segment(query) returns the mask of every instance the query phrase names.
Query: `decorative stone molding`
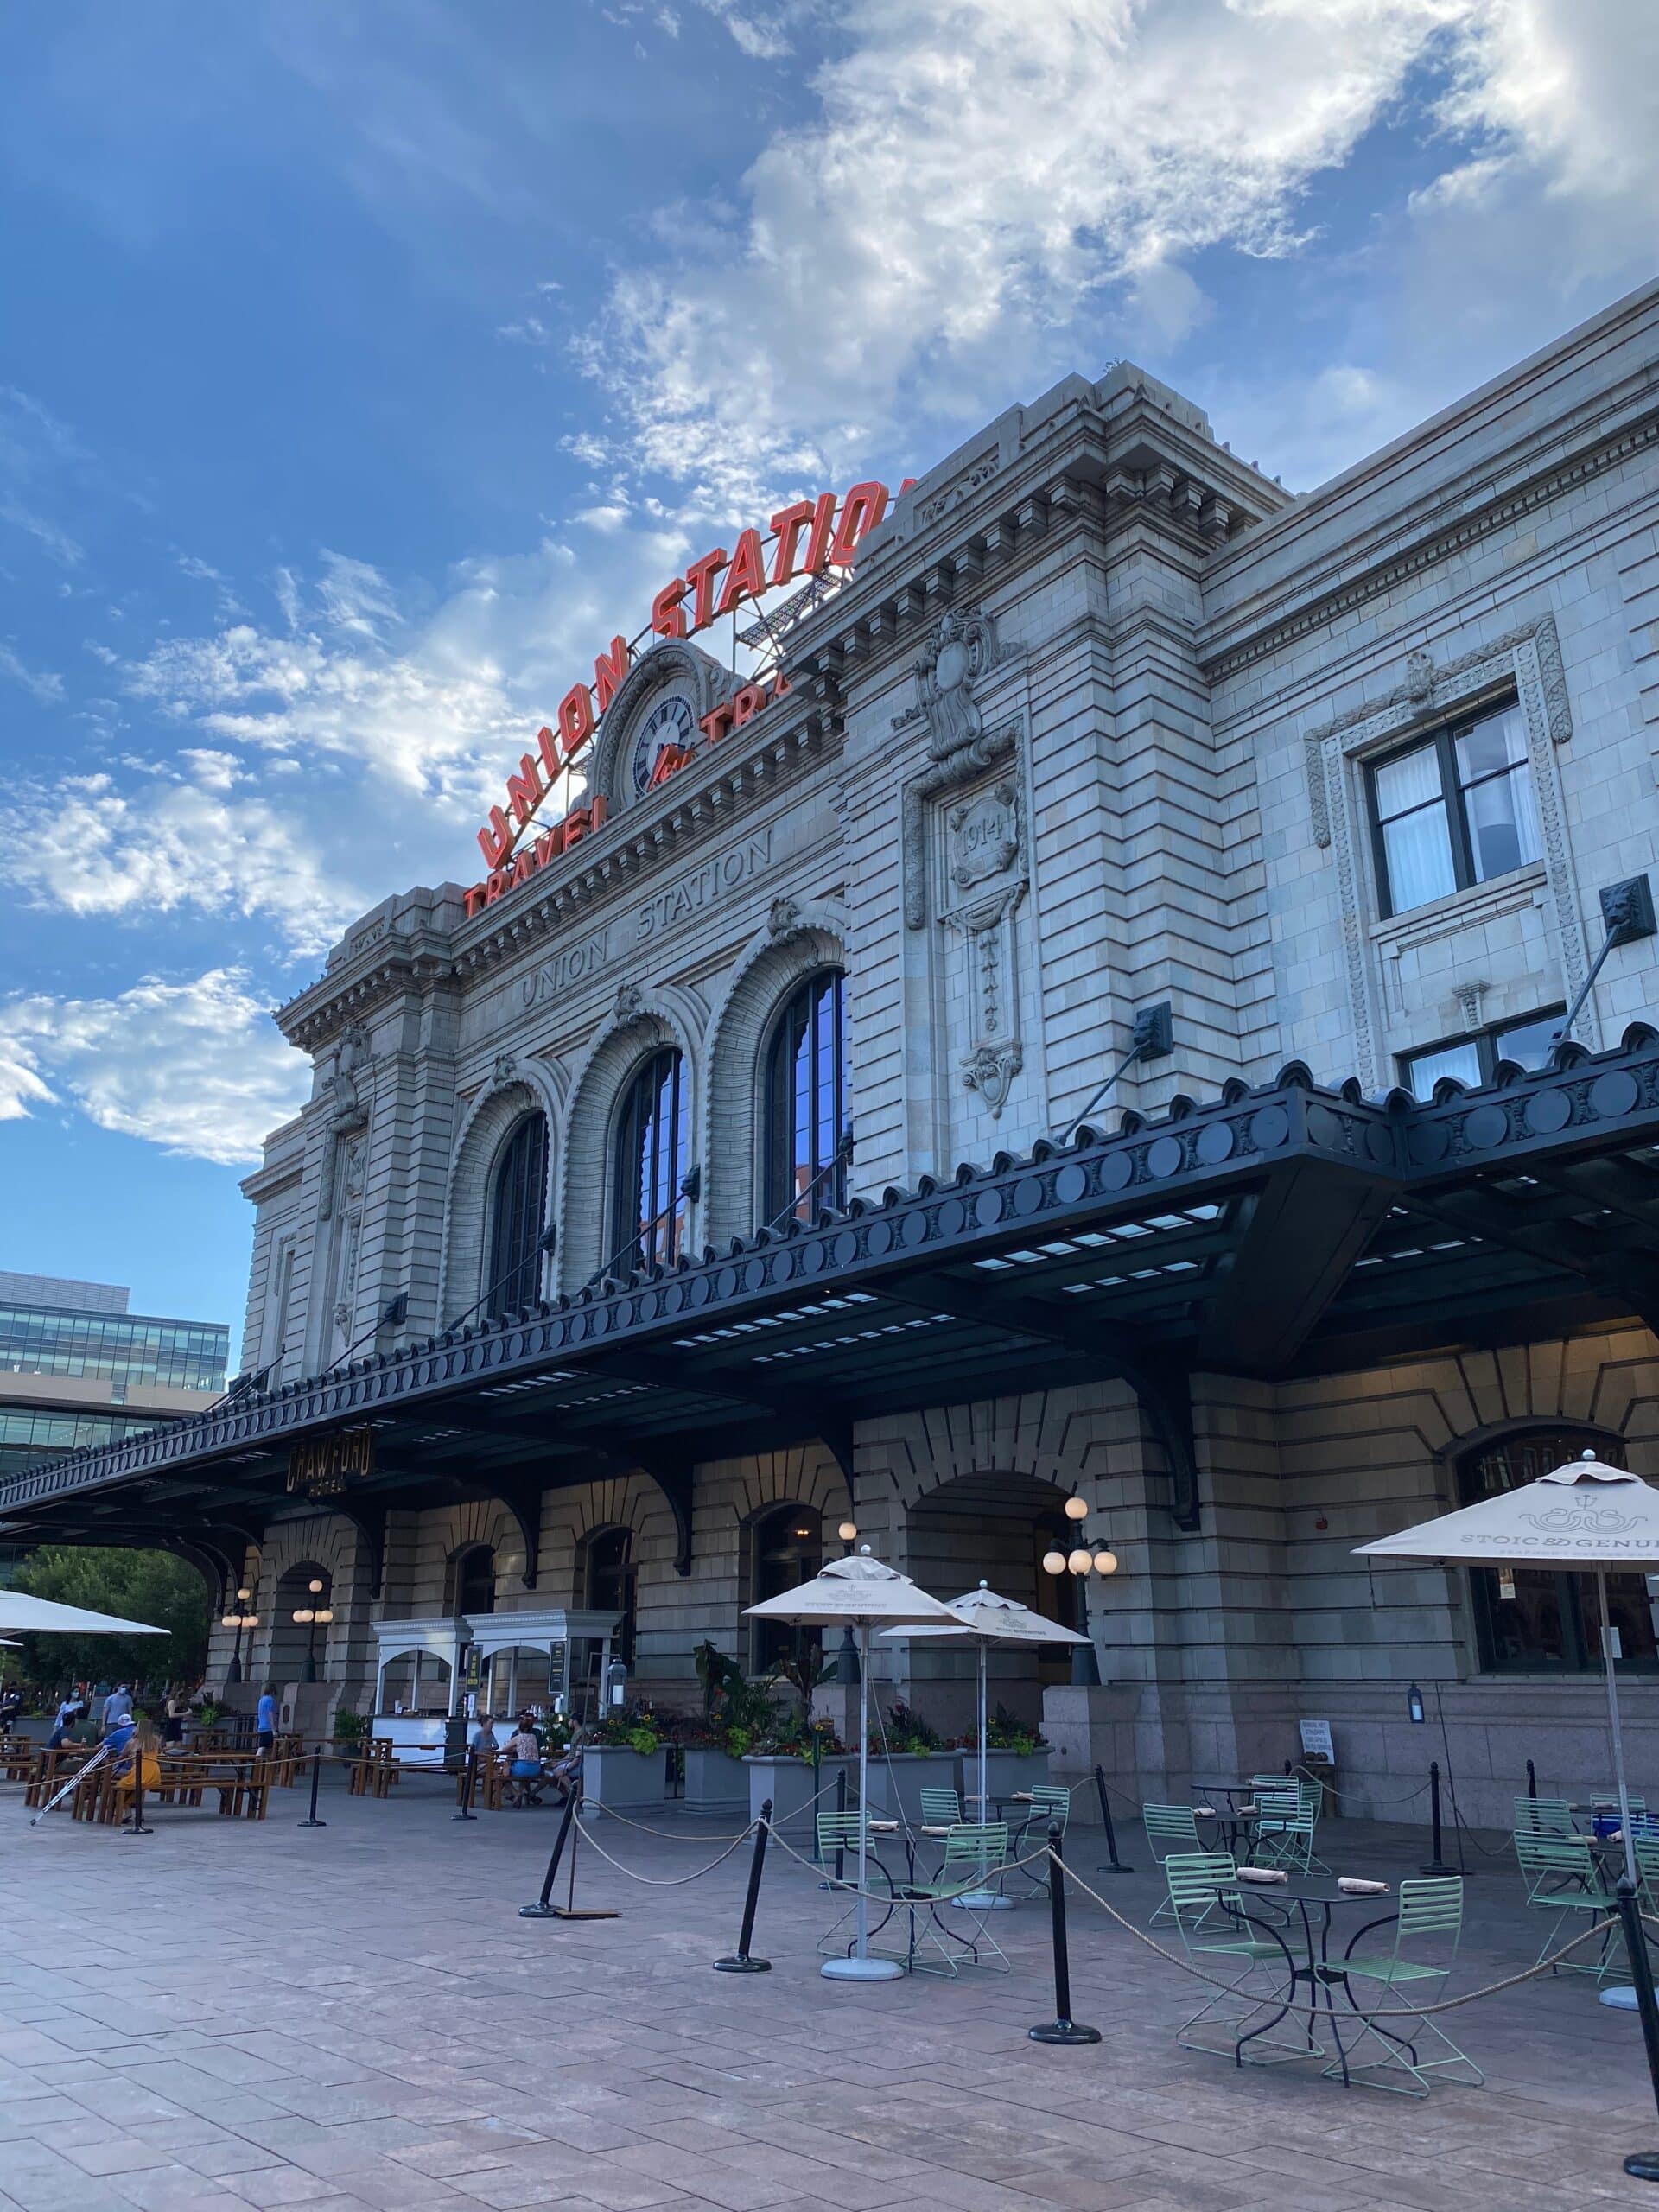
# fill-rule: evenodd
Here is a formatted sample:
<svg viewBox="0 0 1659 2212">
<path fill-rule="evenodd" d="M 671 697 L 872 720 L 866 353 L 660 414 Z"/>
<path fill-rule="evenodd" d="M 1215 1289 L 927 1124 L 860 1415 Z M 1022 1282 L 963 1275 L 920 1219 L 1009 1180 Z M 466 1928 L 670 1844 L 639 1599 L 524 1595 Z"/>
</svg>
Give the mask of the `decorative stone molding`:
<svg viewBox="0 0 1659 2212">
<path fill-rule="evenodd" d="M 946 922 L 966 939 L 975 1034 L 960 1058 L 964 1087 L 980 1095 L 994 1119 L 999 1119 L 1023 1062 L 1023 1046 L 1019 1036 L 1018 988 L 1013 916 L 1027 889 L 1022 880 L 980 904 L 949 915 Z"/>
<path fill-rule="evenodd" d="M 1475 1033 L 1481 1028 L 1484 998 L 1489 987 L 1485 981 L 1469 981 L 1453 984 L 1452 995 L 1457 1003 L 1465 1033 Z"/>
<path fill-rule="evenodd" d="M 327 1141 L 321 1184 L 319 1220 L 329 1220 L 340 1201 L 341 1147 L 347 1138 L 361 1135 L 368 1128 L 371 1109 L 364 1092 L 374 1065 L 366 1029 L 356 1021 L 347 1026 L 335 1051 L 333 1067 L 321 1088 L 327 1101 Z"/>
<path fill-rule="evenodd" d="M 1354 1027 L 1356 1073 L 1368 1091 L 1382 1087 L 1378 985 L 1367 942 L 1366 917 L 1376 909 L 1368 869 L 1362 859 L 1370 831 L 1355 763 L 1364 756 L 1471 709 L 1486 692 L 1513 684 L 1522 712 L 1544 855 L 1548 898 L 1560 947 L 1566 995 L 1573 997 L 1587 973 L 1587 957 L 1575 893 L 1554 750 L 1573 734 L 1559 638 L 1553 616 L 1548 613 L 1480 647 L 1440 664 L 1424 650 L 1411 653 L 1397 684 L 1380 700 L 1359 705 L 1306 735 L 1304 741 L 1311 816 L 1316 844 L 1331 850 L 1337 868 L 1350 1005 Z"/>
<path fill-rule="evenodd" d="M 902 804 L 901 836 L 906 927 L 919 930 L 927 919 L 925 817 L 929 802 L 972 783 L 1014 750 L 1019 729 L 1018 717 L 988 728 L 977 694 L 987 673 L 1021 656 L 1024 648 L 1001 646 L 989 613 L 947 610 L 937 626 L 929 651 L 916 664 L 919 702 L 893 719 L 895 732 L 921 720 L 927 725 L 930 767 L 906 787 Z"/>
</svg>

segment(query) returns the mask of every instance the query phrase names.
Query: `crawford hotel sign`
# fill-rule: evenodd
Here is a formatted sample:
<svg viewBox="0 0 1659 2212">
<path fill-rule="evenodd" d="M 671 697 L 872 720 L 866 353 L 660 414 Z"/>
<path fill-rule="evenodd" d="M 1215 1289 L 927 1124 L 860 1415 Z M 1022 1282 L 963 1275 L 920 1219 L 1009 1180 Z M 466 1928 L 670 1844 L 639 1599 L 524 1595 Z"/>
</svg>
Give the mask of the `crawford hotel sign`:
<svg viewBox="0 0 1659 2212">
<path fill-rule="evenodd" d="M 890 500 L 887 486 L 873 480 L 790 505 L 772 517 L 766 530 L 742 529 L 731 550 L 715 546 L 662 586 L 652 600 L 648 626 L 632 641 L 618 633 L 595 658 L 592 681 L 574 682 L 559 702 L 553 726 L 538 729 L 534 753 L 525 751 L 477 837 L 489 873 L 463 894 L 470 918 L 603 825 L 607 804 L 598 791 L 543 827 L 542 811 L 551 793 L 570 793 L 569 773 L 585 757 L 633 664 L 635 647 L 651 639 L 686 639 L 799 577 L 819 578 L 851 564 L 860 542 L 884 518 Z M 762 671 L 695 722 L 687 707 L 647 721 L 639 740 L 651 752 L 635 768 L 648 789 L 666 781 L 706 747 L 748 722 L 789 690 L 781 670 Z M 745 849 L 689 876 L 646 903 L 636 916 L 634 942 L 642 942 L 683 914 L 691 914 L 715 892 L 764 866 L 766 856 Z M 572 952 L 587 963 L 548 982 L 552 990 L 601 964 L 610 950 L 604 933 Z"/>
</svg>

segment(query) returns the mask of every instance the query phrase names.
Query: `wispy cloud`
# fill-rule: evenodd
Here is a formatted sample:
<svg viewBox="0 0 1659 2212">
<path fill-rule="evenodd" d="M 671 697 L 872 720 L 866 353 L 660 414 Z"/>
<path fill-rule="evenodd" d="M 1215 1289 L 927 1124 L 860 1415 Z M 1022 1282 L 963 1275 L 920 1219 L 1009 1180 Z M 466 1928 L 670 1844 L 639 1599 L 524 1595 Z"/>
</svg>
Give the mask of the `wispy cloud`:
<svg viewBox="0 0 1659 2212">
<path fill-rule="evenodd" d="M 0 676 L 21 686 L 42 705 L 52 705 L 60 702 L 64 695 L 64 679 L 59 673 L 29 668 L 11 646 L 0 642 Z"/>
<path fill-rule="evenodd" d="M 233 1166 L 257 1159 L 263 1136 L 302 1104 L 307 1088 L 307 1063 L 283 1042 L 244 969 L 214 969 L 181 983 L 151 976 L 115 997 L 76 999 L 29 993 L 0 999 L 0 1120 L 22 1117 L 54 1104 L 72 1103 L 102 1128 L 147 1140 L 168 1151 Z"/>
</svg>

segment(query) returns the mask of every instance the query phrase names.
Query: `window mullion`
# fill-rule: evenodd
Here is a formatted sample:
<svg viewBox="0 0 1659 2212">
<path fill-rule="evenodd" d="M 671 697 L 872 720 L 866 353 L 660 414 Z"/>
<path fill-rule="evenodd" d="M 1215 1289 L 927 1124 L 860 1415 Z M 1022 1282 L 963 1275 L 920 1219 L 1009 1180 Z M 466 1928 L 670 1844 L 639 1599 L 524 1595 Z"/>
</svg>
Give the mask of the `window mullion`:
<svg viewBox="0 0 1659 2212">
<path fill-rule="evenodd" d="M 1436 743 L 1443 795 L 1452 848 L 1454 874 L 1459 889 L 1471 888 L 1477 880 L 1464 794 L 1459 775 L 1454 738 L 1449 730 L 1443 730 L 1437 735 Z"/>
</svg>

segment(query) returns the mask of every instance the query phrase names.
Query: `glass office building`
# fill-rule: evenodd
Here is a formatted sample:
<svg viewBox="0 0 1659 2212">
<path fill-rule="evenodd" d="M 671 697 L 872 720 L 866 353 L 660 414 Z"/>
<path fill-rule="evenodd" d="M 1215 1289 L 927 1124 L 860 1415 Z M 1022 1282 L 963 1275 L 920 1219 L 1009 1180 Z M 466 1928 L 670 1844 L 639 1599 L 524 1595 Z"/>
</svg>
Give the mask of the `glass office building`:
<svg viewBox="0 0 1659 2212">
<path fill-rule="evenodd" d="M 230 1337 L 226 1325 L 130 1314 L 125 1287 L 0 1272 L 0 1472 L 10 1472 L 84 1446 L 116 1441 L 189 1410 L 224 1388 Z"/>
</svg>

